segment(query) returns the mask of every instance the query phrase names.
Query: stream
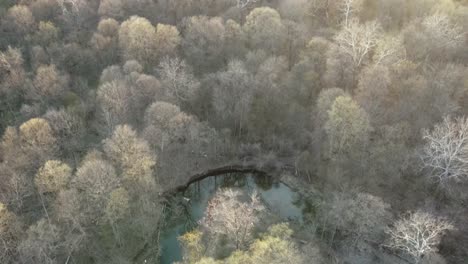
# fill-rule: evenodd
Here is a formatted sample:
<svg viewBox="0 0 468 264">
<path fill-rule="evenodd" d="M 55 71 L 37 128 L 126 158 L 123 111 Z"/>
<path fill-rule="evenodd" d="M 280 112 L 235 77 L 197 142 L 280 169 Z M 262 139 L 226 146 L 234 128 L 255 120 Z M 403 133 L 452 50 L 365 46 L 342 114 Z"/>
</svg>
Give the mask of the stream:
<svg viewBox="0 0 468 264">
<path fill-rule="evenodd" d="M 190 185 L 186 191 L 180 197 L 184 204 L 184 213 L 176 221 L 172 220 L 162 233 L 160 239 L 161 252 L 160 263 L 167 264 L 182 260 L 182 254 L 178 238 L 181 235 L 197 226 L 198 222 L 203 216 L 209 200 L 218 188 L 240 188 L 249 193 L 256 190 L 264 203 L 269 210 L 280 218 L 285 221 L 297 221 L 302 222 L 302 217 L 304 205 L 300 195 L 281 182 L 275 181 L 270 177 L 262 175 L 242 174 L 226 174 L 218 176 L 206 178 Z"/>
</svg>

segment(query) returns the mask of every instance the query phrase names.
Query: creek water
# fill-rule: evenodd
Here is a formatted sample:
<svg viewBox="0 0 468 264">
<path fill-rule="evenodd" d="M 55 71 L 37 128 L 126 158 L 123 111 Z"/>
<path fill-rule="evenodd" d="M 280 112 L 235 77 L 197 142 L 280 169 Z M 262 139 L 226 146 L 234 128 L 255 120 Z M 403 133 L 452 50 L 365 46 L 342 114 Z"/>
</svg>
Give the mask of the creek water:
<svg viewBox="0 0 468 264">
<path fill-rule="evenodd" d="M 300 195 L 281 182 L 274 182 L 271 177 L 258 175 L 244 174 L 227 174 L 219 176 L 206 178 L 191 185 L 179 198 L 182 201 L 184 209 L 182 215 L 175 220 L 171 220 L 162 233 L 160 240 L 160 246 L 162 251 L 159 263 L 168 264 L 182 260 L 182 254 L 178 238 L 181 235 L 197 226 L 198 222 L 203 216 L 209 200 L 218 188 L 240 188 L 249 193 L 256 191 L 270 212 L 275 214 L 284 221 L 297 221 L 302 222 L 302 217 L 304 206 Z"/>
</svg>

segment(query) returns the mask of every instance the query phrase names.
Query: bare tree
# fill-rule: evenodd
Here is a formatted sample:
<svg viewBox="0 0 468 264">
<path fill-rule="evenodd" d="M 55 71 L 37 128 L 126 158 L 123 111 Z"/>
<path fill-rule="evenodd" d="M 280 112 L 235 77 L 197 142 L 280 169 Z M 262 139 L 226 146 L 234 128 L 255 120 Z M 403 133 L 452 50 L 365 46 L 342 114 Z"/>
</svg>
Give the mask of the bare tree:
<svg viewBox="0 0 468 264">
<path fill-rule="evenodd" d="M 241 9 L 245 8 L 250 4 L 257 2 L 257 0 L 236 0 L 237 7 Z"/>
<path fill-rule="evenodd" d="M 90 44 L 93 50 L 96 51 L 96 54 L 101 62 L 105 65 L 111 65 L 115 63 L 119 58 L 118 39 L 118 35 L 119 25 L 117 21 L 111 18 L 107 18 L 100 21 L 98 25 L 97 30 L 93 35 L 90 41 Z"/>
<path fill-rule="evenodd" d="M 68 83 L 68 78 L 65 76 L 60 74 L 56 66 L 52 64 L 53 65 L 40 65 L 36 71 L 36 75 L 33 81 L 32 87 L 27 93 L 28 97 L 33 100 L 44 101 L 48 101 L 59 98 L 64 95 L 67 89 Z"/>
<path fill-rule="evenodd" d="M 13 95 L 18 93 L 26 78 L 26 74 L 23 67 L 24 62 L 23 57 L 20 50 L 9 47 L 7 51 L 3 52 L 0 52 L 0 94 L 2 97 L 9 98 Z M 11 99 L 3 101 L 8 105 L 12 104 Z"/>
<path fill-rule="evenodd" d="M 78 12 L 82 5 L 84 5 L 85 2 L 81 0 L 57 0 L 58 3 L 62 9 L 63 14 Z"/>
<path fill-rule="evenodd" d="M 447 15 L 439 13 L 433 14 L 435 15 L 428 16 L 421 21 L 419 20 L 415 20 L 406 27 L 403 32 L 404 38 L 404 43 L 409 56 L 414 60 L 426 60 L 430 59 L 436 61 L 450 58 L 459 52 L 463 44 L 465 34 L 462 27 L 453 22 Z"/>
<path fill-rule="evenodd" d="M 387 67 L 380 65 L 371 65 L 363 69 L 360 74 L 358 84 L 355 95 L 356 100 L 370 116 L 372 124 L 383 124 L 386 120 L 388 108 L 387 109 L 388 96 L 391 84 L 391 77 L 390 72 Z"/>
<path fill-rule="evenodd" d="M 85 218 L 87 224 L 91 223 L 101 217 L 106 206 L 110 193 L 120 185 L 120 179 L 117 175 L 114 167 L 105 160 L 97 159 L 86 160 L 77 170 L 71 182 L 71 187 L 80 191 L 79 196 L 81 207 L 80 212 Z"/>
<path fill-rule="evenodd" d="M 170 121 L 176 116 L 181 113 L 180 108 L 172 104 L 165 102 L 158 101 L 150 105 L 146 111 L 145 116 L 145 128 L 143 133 L 146 140 L 154 147 L 156 147 L 162 151 L 164 151 L 165 144 L 170 142 L 169 127 Z"/>
<path fill-rule="evenodd" d="M 49 158 L 55 155 L 57 151 L 56 144 L 56 139 L 53 134 L 53 132 L 49 124 L 45 119 L 39 118 L 33 118 L 22 124 L 19 128 L 19 133 L 20 143 L 21 148 L 26 154 L 30 159 L 30 164 L 40 165 L 44 162 Z"/>
<path fill-rule="evenodd" d="M 246 20 L 243 26 L 244 31 L 251 49 L 264 49 L 265 52 L 279 54 L 281 50 L 284 46 L 288 37 L 287 34 L 287 29 L 284 24 L 280 15 L 275 9 L 268 7 L 261 7 L 253 9 L 246 17 Z"/>
<path fill-rule="evenodd" d="M 121 0 L 102 0 L 99 5 L 98 12 L 99 15 L 105 17 L 115 18 L 117 19 L 121 18 L 125 15 L 124 4 Z"/>
<path fill-rule="evenodd" d="M 153 177 L 153 169 L 156 164 L 156 157 L 149 147 L 147 141 L 139 137 L 136 132 L 128 125 L 118 125 L 114 131 L 111 137 L 104 140 L 103 143 L 103 148 L 108 157 L 113 161 L 117 168 L 122 172 L 122 176 L 124 183 L 136 189 L 135 191 L 144 190 L 142 191 L 154 190 L 156 185 L 155 180 Z M 135 190 L 128 188 L 132 191 Z"/>
<path fill-rule="evenodd" d="M 119 124 L 126 123 L 130 123 L 134 113 L 132 107 L 131 101 L 132 97 L 132 92 L 129 86 L 124 81 L 118 80 L 114 80 L 116 81 L 107 82 L 99 86 L 97 93 L 97 99 L 99 103 L 99 111 L 100 117 L 104 124 L 104 129 L 108 134 L 112 133 L 113 129 Z"/>
<path fill-rule="evenodd" d="M 452 181 L 457 182 L 468 179 L 468 119 L 464 117 L 457 118 L 453 120 L 449 117 L 445 117 L 442 123 L 437 124 L 432 131 L 424 130 L 423 134 L 423 138 L 426 142 L 421 155 L 423 166 L 429 170 L 429 177 L 435 179 L 439 184 L 443 186 Z"/>
<path fill-rule="evenodd" d="M 225 234 L 235 242 L 237 249 L 244 247 L 251 237 L 253 228 L 259 220 L 258 212 L 264 209 L 256 193 L 251 194 L 248 202 L 242 202 L 240 199 L 243 193 L 239 190 L 229 189 L 224 189 L 217 192 L 209 202 L 204 216 L 201 221 L 201 225 L 208 229 L 211 232 L 217 234 Z"/>
<path fill-rule="evenodd" d="M 114 190 L 110 193 L 108 202 L 105 209 L 105 214 L 104 216 L 111 226 L 114 236 L 118 243 L 121 244 L 121 240 L 120 233 L 118 226 L 118 222 L 126 217 L 129 211 L 129 194 L 125 188 L 120 187 Z"/>
<path fill-rule="evenodd" d="M 447 15 L 443 14 L 435 14 L 424 19 L 423 24 L 429 34 L 434 42 L 434 49 L 437 49 L 447 47 L 454 47 L 463 43 L 464 35 L 463 29 L 458 25 L 452 23 Z"/>
<path fill-rule="evenodd" d="M 386 232 L 390 237 L 387 246 L 393 249 L 400 250 L 411 256 L 414 263 L 420 263 L 424 255 L 431 252 L 436 252 L 442 236 L 445 232 L 454 229 L 453 225 L 449 221 L 444 218 L 434 216 L 424 212 L 419 211 L 408 213 L 396 222 L 392 227 L 387 229 Z"/>
<path fill-rule="evenodd" d="M 351 58 L 355 67 L 358 67 L 362 65 L 368 57 L 369 55 L 377 45 L 377 41 L 379 36 L 380 26 L 376 21 L 367 22 L 366 24 L 361 24 L 355 20 L 350 22 L 349 26 L 345 27 L 336 35 L 335 40 L 338 46 L 339 51 L 340 51 Z"/>
<path fill-rule="evenodd" d="M 229 127 L 236 132 L 241 133 L 247 121 L 248 114 L 250 111 L 254 93 L 254 82 L 253 77 L 247 69 L 242 61 L 234 60 L 229 62 L 226 71 L 218 72 L 216 75 L 216 79 L 219 84 L 213 92 L 213 105 L 215 110 L 223 125 Z"/>
<path fill-rule="evenodd" d="M 78 149 L 82 149 L 83 147 L 81 139 L 85 134 L 86 130 L 84 121 L 79 115 L 76 111 L 72 111 L 66 110 L 62 108 L 58 110 L 54 109 L 49 109 L 43 117 L 48 121 L 53 132 L 53 135 L 57 138 L 57 142 L 64 151 L 76 157 L 76 153 L 74 151 Z"/>
<path fill-rule="evenodd" d="M 81 16 L 83 11 L 89 8 L 88 3 L 88 1 L 82 0 L 57 0 L 57 2 L 60 7 L 62 11 L 62 15 L 66 18 L 68 19 L 77 21 L 84 18 L 79 17 Z"/>
<path fill-rule="evenodd" d="M 165 89 L 167 89 L 169 96 L 173 97 L 179 102 L 183 102 L 188 101 L 193 98 L 193 97 L 200 86 L 200 84 L 193 74 L 189 65 L 185 61 L 178 58 L 173 58 L 165 57 L 160 64 L 158 71 Z"/>
<path fill-rule="evenodd" d="M 332 232 L 331 239 L 332 244 L 336 232 L 339 231 L 341 235 L 348 236 L 356 242 L 361 239 L 365 239 L 375 241 L 381 239 L 384 232 L 384 228 L 391 218 L 390 211 L 390 205 L 385 202 L 379 197 L 352 189 L 353 190 L 342 192 L 333 192 L 323 203 L 320 207 L 320 219 L 325 228 L 322 232 L 327 229 Z"/>
<path fill-rule="evenodd" d="M 183 24 L 184 28 L 183 33 L 183 38 L 181 47 L 187 61 L 192 65 L 193 65 L 196 72 L 205 71 L 213 71 L 219 68 L 219 66 L 223 63 L 222 54 L 225 41 L 225 26 L 222 18 L 218 17 L 196 16 L 192 16 L 183 20 Z"/>
<path fill-rule="evenodd" d="M 340 11 L 341 11 L 344 18 L 344 27 L 348 27 L 350 22 L 354 15 L 354 14 L 360 10 L 362 5 L 362 1 L 360 0 L 341 0 Z"/>
<path fill-rule="evenodd" d="M 46 47 L 50 44 L 58 40 L 59 35 L 59 31 L 57 27 L 52 22 L 48 21 L 47 22 L 41 21 L 39 24 L 37 32 L 32 36 L 32 40 L 40 45 L 44 47 Z"/>
<path fill-rule="evenodd" d="M 406 53 L 405 49 L 403 45 L 403 38 L 400 36 L 385 36 L 378 40 L 373 57 L 373 60 L 376 65 L 385 65 L 394 64 L 403 61 L 406 57 Z"/>
<path fill-rule="evenodd" d="M 237 22 L 231 19 L 230 19 L 225 22 L 225 35 L 224 52 L 226 57 L 230 59 L 242 57 L 246 51 L 246 37 L 241 25 Z"/>
<path fill-rule="evenodd" d="M 36 223 L 30 226 L 26 232 L 26 237 L 17 248 L 20 254 L 20 259 L 22 263 L 38 263 L 55 264 L 60 262 L 59 258 L 60 242 L 61 237 L 60 230 L 56 225 L 48 223 L 45 219 L 41 219 Z"/>
<path fill-rule="evenodd" d="M 13 257 L 18 246 L 19 241 L 19 237 L 21 234 L 21 223 L 18 218 L 15 214 L 9 211 L 5 204 L 0 201 L 0 261 L 3 263 L 13 263 Z"/>
<path fill-rule="evenodd" d="M 28 6 L 19 4 L 20 5 L 15 5 L 8 9 L 6 14 L 6 18 L 3 23 L 5 23 L 5 27 L 13 32 L 19 36 L 24 35 L 33 31 L 35 26 L 35 20 L 33 15 Z"/>
</svg>

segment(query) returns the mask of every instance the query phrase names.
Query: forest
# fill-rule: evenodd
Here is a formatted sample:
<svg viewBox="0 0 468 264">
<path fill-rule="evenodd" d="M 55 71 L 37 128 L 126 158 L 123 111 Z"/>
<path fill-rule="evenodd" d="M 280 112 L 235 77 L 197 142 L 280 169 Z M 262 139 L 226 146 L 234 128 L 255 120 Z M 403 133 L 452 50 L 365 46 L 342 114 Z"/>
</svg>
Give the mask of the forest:
<svg viewBox="0 0 468 264">
<path fill-rule="evenodd" d="M 468 0 L 0 0 L 0 263 L 11 264 L 160 264 L 468 264 Z"/>
</svg>

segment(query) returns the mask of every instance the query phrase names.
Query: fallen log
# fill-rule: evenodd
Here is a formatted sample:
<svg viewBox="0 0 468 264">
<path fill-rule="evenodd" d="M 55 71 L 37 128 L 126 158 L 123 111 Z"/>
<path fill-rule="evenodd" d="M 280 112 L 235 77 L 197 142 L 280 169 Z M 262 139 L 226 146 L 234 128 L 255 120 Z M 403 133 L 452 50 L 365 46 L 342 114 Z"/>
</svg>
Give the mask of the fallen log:
<svg viewBox="0 0 468 264">
<path fill-rule="evenodd" d="M 244 165 L 237 164 L 233 165 L 229 165 L 216 168 L 205 171 L 191 176 L 187 182 L 174 188 L 164 192 L 163 196 L 174 194 L 180 192 L 184 192 L 190 185 L 194 183 L 202 180 L 209 177 L 225 174 L 232 173 L 249 173 L 262 175 L 264 176 L 270 174 L 266 171 L 261 169 L 254 165 Z"/>
</svg>

